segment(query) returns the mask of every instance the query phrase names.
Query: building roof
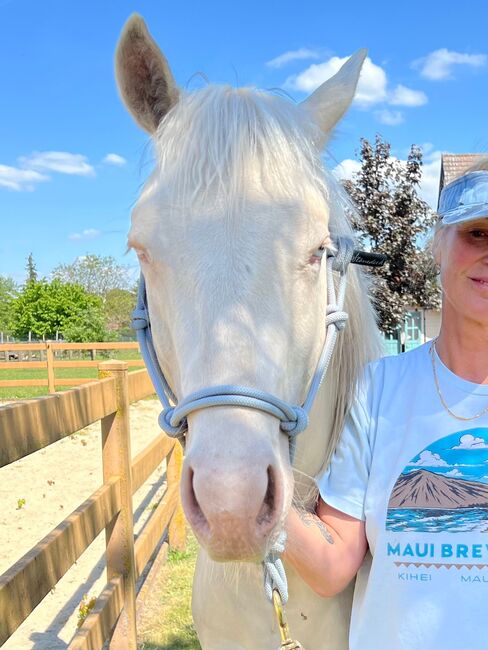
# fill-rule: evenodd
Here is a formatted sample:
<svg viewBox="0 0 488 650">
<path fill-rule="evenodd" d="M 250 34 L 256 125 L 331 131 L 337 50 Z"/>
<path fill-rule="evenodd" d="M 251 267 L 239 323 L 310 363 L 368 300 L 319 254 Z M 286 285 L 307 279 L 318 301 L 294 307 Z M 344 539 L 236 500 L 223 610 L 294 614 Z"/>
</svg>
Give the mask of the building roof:
<svg viewBox="0 0 488 650">
<path fill-rule="evenodd" d="M 463 173 L 477 162 L 487 158 L 488 154 L 456 154 L 444 153 L 441 157 L 441 165 L 439 189 L 439 196 L 443 187 L 463 174 Z"/>
</svg>

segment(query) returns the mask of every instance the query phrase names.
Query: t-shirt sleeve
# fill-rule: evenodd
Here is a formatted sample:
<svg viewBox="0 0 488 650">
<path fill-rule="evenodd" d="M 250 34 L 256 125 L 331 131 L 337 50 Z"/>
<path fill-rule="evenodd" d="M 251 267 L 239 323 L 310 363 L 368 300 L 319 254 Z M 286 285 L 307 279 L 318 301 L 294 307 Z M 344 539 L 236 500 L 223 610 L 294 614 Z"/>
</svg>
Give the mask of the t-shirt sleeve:
<svg viewBox="0 0 488 650">
<path fill-rule="evenodd" d="M 372 424 L 371 407 L 372 393 L 371 370 L 369 367 L 365 373 L 356 392 L 356 398 L 345 421 L 345 425 L 338 444 L 329 464 L 315 479 L 322 499 L 332 507 L 360 520 L 365 520 L 364 505 L 371 464 L 372 454 L 370 434 Z"/>
</svg>

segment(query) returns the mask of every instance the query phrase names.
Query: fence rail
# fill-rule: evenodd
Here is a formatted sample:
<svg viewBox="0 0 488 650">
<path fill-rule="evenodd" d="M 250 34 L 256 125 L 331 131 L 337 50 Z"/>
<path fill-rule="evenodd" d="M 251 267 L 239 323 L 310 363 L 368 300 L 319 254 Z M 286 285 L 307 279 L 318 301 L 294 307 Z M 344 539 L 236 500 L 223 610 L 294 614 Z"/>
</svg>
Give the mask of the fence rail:
<svg viewBox="0 0 488 650">
<path fill-rule="evenodd" d="M 95 360 L 96 351 L 117 350 L 139 350 L 138 342 L 107 342 L 73 343 L 48 341 L 43 343 L 8 343 L 0 344 L 0 357 L 3 353 L 4 361 L 0 361 L 0 370 L 45 369 L 47 374 L 47 378 L 17 379 L 0 379 L 0 387 L 31 387 L 36 386 L 47 387 L 49 393 L 55 393 L 58 386 L 75 386 L 93 382 L 95 378 L 56 377 L 55 370 L 62 368 L 97 368 L 100 362 Z M 55 355 L 66 351 L 70 354 L 74 351 L 89 351 L 92 356 L 91 360 L 58 359 Z M 144 367 L 144 361 L 140 359 L 134 359 L 129 361 L 131 367 Z M 17 352 L 23 352 L 27 359 L 10 360 L 13 355 L 18 356 Z M 32 358 L 37 352 L 40 358 L 39 362 Z"/>
<path fill-rule="evenodd" d="M 167 530 L 170 546 L 182 550 L 185 546 L 185 523 L 178 490 L 182 461 L 181 445 L 162 433 L 132 460 L 130 449 L 129 403 L 154 393 L 146 370 L 128 373 L 128 363 L 111 361 L 99 364 L 99 381 L 67 392 L 0 407 L 0 467 L 16 461 L 100 419 L 102 434 L 103 484 L 72 513 L 0 577 L 0 646 L 6 641 L 102 531 L 106 530 L 107 583 L 91 612 L 70 643 L 69 650 L 100 650 L 114 629 L 110 647 L 119 650 L 136 650 L 135 584 Z M 165 458 L 167 462 L 166 476 L 167 490 L 134 543 L 132 496 Z M 124 625 L 115 625 L 120 618 Z"/>
</svg>

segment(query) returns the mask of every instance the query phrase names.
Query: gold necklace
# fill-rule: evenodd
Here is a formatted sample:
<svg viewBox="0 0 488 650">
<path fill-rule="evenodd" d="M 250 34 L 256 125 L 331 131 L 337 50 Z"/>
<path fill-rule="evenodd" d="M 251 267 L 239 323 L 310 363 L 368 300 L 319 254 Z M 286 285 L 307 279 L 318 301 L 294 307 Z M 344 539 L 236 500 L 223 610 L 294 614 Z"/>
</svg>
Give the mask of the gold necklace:
<svg viewBox="0 0 488 650">
<path fill-rule="evenodd" d="M 449 407 L 445 401 L 441 391 L 436 368 L 435 354 L 438 354 L 435 345 L 435 339 L 430 348 L 430 353 L 432 364 L 434 378 L 436 389 L 442 405 L 449 414 L 453 417 L 458 420 L 464 421 L 468 421 L 473 420 L 479 418 L 488 412 L 488 406 L 482 411 L 474 416 L 466 417 L 455 414 Z"/>
</svg>

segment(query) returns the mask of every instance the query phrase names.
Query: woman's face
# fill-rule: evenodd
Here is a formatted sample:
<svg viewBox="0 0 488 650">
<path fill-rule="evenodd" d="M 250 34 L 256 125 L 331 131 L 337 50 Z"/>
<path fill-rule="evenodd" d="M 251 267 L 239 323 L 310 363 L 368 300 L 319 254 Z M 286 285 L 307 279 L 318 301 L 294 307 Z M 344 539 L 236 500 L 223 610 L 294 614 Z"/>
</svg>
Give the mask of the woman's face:
<svg viewBox="0 0 488 650">
<path fill-rule="evenodd" d="M 462 224 L 447 226 L 442 234 L 437 251 L 437 261 L 440 265 L 441 282 L 444 296 L 444 313 L 456 314 L 463 318 L 467 317 L 488 326 L 488 216 L 478 220 Z"/>
</svg>

